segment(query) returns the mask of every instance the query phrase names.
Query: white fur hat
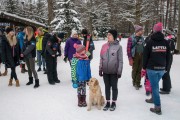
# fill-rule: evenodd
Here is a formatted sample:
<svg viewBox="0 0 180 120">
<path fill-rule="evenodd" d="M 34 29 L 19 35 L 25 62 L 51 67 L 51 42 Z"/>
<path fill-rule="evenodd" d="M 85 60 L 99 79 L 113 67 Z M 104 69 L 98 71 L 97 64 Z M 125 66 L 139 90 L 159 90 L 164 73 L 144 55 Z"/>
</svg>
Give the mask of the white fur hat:
<svg viewBox="0 0 180 120">
<path fill-rule="evenodd" d="M 77 34 L 77 31 L 76 30 L 72 30 L 71 36 L 72 38 L 74 34 Z"/>
</svg>

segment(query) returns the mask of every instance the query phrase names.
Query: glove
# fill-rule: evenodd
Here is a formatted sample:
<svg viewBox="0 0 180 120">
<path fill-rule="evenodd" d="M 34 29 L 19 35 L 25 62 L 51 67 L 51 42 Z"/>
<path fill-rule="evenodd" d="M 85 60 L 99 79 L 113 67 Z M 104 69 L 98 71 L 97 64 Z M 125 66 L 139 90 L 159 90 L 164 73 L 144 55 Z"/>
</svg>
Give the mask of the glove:
<svg viewBox="0 0 180 120">
<path fill-rule="evenodd" d="M 99 76 L 102 77 L 103 75 L 103 73 L 101 69 L 99 72 Z"/>
<path fill-rule="evenodd" d="M 117 74 L 117 78 L 121 78 L 121 75 L 119 74 Z"/>
<path fill-rule="evenodd" d="M 133 66 L 133 59 L 130 59 L 129 61 L 129 65 L 132 66 Z"/>
<path fill-rule="evenodd" d="M 73 85 L 72 83 L 73 88 L 78 88 L 78 86 L 77 82 L 72 80 Z"/>
<path fill-rule="evenodd" d="M 146 71 L 147 70 L 143 69 L 141 71 L 141 77 L 144 77 L 146 75 Z"/>
<path fill-rule="evenodd" d="M 65 63 L 67 63 L 67 59 L 68 57 L 66 55 L 64 59 L 63 59 Z"/>
</svg>

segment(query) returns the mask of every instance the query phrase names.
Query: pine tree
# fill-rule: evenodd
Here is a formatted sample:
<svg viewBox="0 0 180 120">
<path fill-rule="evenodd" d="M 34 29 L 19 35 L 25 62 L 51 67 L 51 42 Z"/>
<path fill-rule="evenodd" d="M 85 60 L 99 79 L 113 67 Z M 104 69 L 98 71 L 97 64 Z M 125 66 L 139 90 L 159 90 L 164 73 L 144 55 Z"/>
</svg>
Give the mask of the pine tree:
<svg viewBox="0 0 180 120">
<path fill-rule="evenodd" d="M 69 36 L 70 34 L 72 29 L 80 30 L 79 29 L 81 28 L 81 24 L 78 18 L 76 17 L 78 13 L 73 9 L 74 7 L 74 3 L 70 0 L 58 0 L 56 3 L 57 5 L 55 10 L 54 11 L 55 17 L 53 21 L 51 23 L 52 27 L 53 27 L 55 32 L 63 31 L 67 33 Z"/>
</svg>

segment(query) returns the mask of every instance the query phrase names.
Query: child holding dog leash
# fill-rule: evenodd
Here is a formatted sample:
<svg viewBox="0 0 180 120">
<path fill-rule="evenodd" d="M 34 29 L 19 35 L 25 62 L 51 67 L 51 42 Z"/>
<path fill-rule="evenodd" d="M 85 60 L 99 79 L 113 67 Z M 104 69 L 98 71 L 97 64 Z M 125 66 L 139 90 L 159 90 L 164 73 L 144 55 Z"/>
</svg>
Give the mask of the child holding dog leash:
<svg viewBox="0 0 180 120">
<path fill-rule="evenodd" d="M 76 44 L 75 43 L 74 48 L 76 49 L 76 53 L 73 56 L 71 63 L 71 75 L 73 84 L 73 88 L 77 88 L 78 100 L 78 106 L 81 107 L 85 107 L 87 106 L 86 99 L 86 82 L 91 78 L 90 61 L 88 57 L 90 53 L 85 51 L 85 46 Z"/>
</svg>

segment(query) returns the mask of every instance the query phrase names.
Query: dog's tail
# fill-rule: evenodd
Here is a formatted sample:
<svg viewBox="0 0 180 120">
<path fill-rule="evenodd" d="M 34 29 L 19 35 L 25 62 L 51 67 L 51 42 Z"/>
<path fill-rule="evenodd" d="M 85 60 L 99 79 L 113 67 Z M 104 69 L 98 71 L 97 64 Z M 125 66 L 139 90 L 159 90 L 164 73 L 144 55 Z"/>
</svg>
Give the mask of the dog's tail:
<svg viewBox="0 0 180 120">
<path fill-rule="evenodd" d="M 105 102 L 104 96 L 101 96 L 101 106 L 104 106 Z"/>
</svg>

